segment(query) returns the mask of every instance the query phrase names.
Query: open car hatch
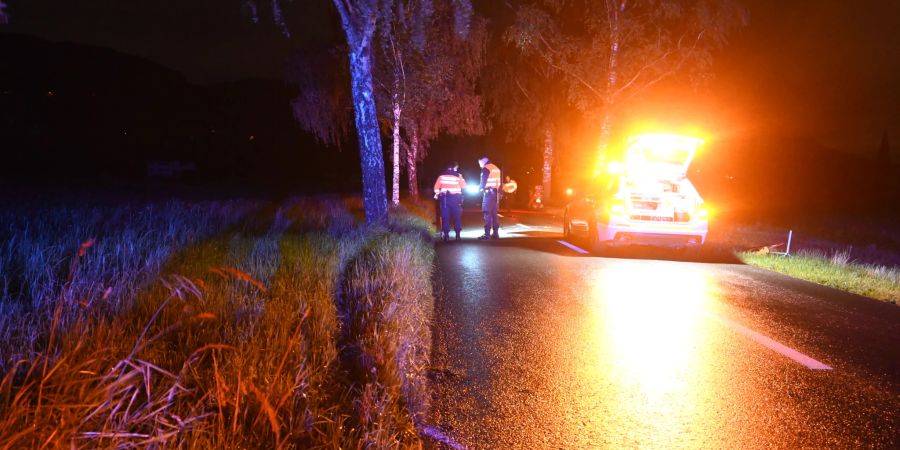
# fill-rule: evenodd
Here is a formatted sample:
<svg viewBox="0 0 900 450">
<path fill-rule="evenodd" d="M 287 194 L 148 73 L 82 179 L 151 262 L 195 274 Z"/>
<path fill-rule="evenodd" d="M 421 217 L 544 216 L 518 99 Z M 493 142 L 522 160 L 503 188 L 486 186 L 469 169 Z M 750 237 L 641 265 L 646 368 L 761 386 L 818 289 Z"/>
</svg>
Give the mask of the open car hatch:
<svg viewBox="0 0 900 450">
<path fill-rule="evenodd" d="M 627 143 L 627 148 L 625 156 L 625 170 L 627 176 L 637 179 L 653 178 L 657 179 L 674 180 L 684 177 L 693 159 L 696 149 L 704 142 L 700 139 L 687 136 L 668 134 L 642 134 L 630 138 Z"/>
</svg>

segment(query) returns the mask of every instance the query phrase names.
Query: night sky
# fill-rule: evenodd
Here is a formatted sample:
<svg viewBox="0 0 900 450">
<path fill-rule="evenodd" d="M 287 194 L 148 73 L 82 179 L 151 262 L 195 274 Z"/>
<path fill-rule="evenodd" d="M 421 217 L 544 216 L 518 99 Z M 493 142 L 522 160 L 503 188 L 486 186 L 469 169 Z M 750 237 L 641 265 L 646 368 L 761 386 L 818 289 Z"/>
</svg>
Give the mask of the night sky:
<svg viewBox="0 0 900 450">
<path fill-rule="evenodd" d="M 900 41 L 900 1 L 874 0 L 863 2 L 816 0 L 783 1 L 773 0 L 744 0 L 751 13 L 751 22 L 716 61 L 716 78 L 697 102 L 700 113 L 713 117 L 720 133 L 736 136 L 778 135 L 811 137 L 832 148 L 855 152 L 874 152 L 885 129 L 892 135 L 895 159 L 900 141 Z M 30 34 L 54 41 L 70 41 L 107 47 L 148 58 L 183 72 L 188 80 L 199 83 L 226 81 L 247 77 L 283 78 L 285 61 L 294 45 L 324 45 L 341 39 L 334 27 L 336 16 L 329 1 L 299 0 L 287 5 L 286 12 L 295 38 L 286 41 L 267 17 L 253 25 L 240 0 L 196 0 L 174 2 L 102 0 L 8 0 L 11 22 L 2 31 Z"/>
</svg>

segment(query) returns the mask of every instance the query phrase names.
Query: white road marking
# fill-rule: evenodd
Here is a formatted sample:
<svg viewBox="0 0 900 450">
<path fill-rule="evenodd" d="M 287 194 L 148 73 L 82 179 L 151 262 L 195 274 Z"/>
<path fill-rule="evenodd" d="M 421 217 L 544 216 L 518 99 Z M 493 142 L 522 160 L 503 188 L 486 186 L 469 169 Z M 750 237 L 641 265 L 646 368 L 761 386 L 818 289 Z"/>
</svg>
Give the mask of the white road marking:
<svg viewBox="0 0 900 450">
<path fill-rule="evenodd" d="M 800 364 L 812 370 L 833 370 L 833 368 L 801 352 L 772 339 L 738 323 L 720 316 L 711 313 L 707 313 L 711 318 L 715 319 L 735 331 L 780 354 L 791 359 Z"/>
<path fill-rule="evenodd" d="M 422 430 L 422 434 L 438 441 L 455 450 L 464 450 L 467 448 L 456 441 L 441 430 L 434 426 L 426 425 Z"/>
<path fill-rule="evenodd" d="M 589 252 L 588 251 L 574 245 L 562 240 L 557 241 L 557 242 L 581 254 L 589 254 Z"/>
<path fill-rule="evenodd" d="M 533 228 L 529 226 L 522 223 L 517 223 L 516 225 L 522 228 L 529 229 Z"/>
</svg>

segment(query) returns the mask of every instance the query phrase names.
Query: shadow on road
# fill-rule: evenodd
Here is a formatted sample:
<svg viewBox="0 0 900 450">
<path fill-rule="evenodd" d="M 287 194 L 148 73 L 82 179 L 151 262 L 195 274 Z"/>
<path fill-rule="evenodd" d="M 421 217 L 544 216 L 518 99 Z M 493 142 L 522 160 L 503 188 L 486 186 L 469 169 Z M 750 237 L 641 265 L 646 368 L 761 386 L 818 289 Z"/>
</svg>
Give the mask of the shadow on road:
<svg viewBox="0 0 900 450">
<path fill-rule="evenodd" d="M 468 239 L 458 242 L 439 243 L 439 245 L 480 245 L 490 247 L 517 248 L 569 257 L 599 257 L 624 259 L 664 260 L 675 261 L 726 264 L 743 264 L 730 249 L 714 246 L 705 246 L 697 252 L 691 252 L 682 250 L 644 246 L 631 246 L 608 249 L 601 254 L 594 253 L 582 254 L 561 244 L 563 238 L 560 233 L 545 231 L 517 231 L 514 237 L 506 237 L 499 240 L 483 241 Z M 586 244 L 576 241 L 570 243 L 582 249 L 588 249 Z"/>
<path fill-rule="evenodd" d="M 438 247 L 445 246 L 471 246 L 475 245 L 479 246 L 501 248 L 515 248 L 528 250 L 538 252 L 555 254 L 561 256 L 573 256 L 577 257 L 582 256 L 557 242 L 562 237 L 558 233 L 540 232 L 544 237 L 508 237 L 497 240 L 483 241 L 472 239 L 464 239 L 461 241 L 437 242 Z"/>
<path fill-rule="evenodd" d="M 705 246 L 698 250 L 693 252 L 684 250 L 643 246 L 630 246 L 628 247 L 613 248 L 607 250 L 600 256 L 613 258 L 634 259 L 646 259 L 725 264 L 744 264 L 731 250 L 721 247 Z"/>
<path fill-rule="evenodd" d="M 494 247 L 517 248 L 569 257 L 599 257 L 627 259 L 661 260 L 726 264 L 743 264 L 735 255 L 731 248 L 720 244 L 709 243 L 697 251 L 686 251 L 674 249 L 643 246 L 632 246 L 611 248 L 599 254 L 593 252 L 583 254 L 560 243 L 564 240 L 561 230 L 562 221 L 558 215 L 552 211 L 538 211 L 516 210 L 503 216 L 501 220 L 500 240 L 481 241 L 474 238 L 482 234 L 482 212 L 472 209 L 466 209 L 463 216 L 463 241 L 438 242 L 439 246 L 470 245 Z M 567 242 L 581 249 L 588 250 L 591 246 L 579 239 L 574 239 Z"/>
</svg>

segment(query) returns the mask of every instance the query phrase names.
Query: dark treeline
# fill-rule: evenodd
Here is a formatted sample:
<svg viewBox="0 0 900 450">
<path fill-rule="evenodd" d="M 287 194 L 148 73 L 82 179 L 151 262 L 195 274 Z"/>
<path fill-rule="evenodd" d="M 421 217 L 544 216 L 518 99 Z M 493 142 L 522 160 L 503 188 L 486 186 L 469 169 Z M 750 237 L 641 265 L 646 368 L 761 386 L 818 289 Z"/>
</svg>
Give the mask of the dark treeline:
<svg viewBox="0 0 900 450">
<path fill-rule="evenodd" d="M 691 168 L 691 177 L 704 197 L 722 213 L 753 221 L 783 221 L 798 218 L 812 219 L 818 217 L 841 216 L 874 217 L 896 217 L 900 211 L 900 166 L 878 158 L 878 149 L 871 149 L 868 153 L 852 154 L 834 151 L 811 139 L 780 136 L 762 136 L 756 138 L 714 143 L 706 148 Z"/>
<path fill-rule="evenodd" d="M 136 184 L 158 181 L 183 183 L 254 186 L 262 190 L 354 191 L 359 189 L 359 169 L 352 141 L 348 142 L 349 150 L 325 149 L 295 122 L 289 101 L 298 91 L 285 81 L 254 79 L 203 86 L 188 83 L 181 74 L 150 61 L 107 49 L 67 43 L 52 43 L 24 35 L 0 34 L 0 52 L 5 56 L 0 63 L 0 145 L 3 149 L 0 177 L 5 182 L 78 182 L 85 185 Z M 147 174 L 154 164 L 165 166 L 176 163 L 188 169 L 171 177 Z"/>
<path fill-rule="evenodd" d="M 370 152 L 381 158 L 386 203 L 428 185 L 446 162 L 459 159 L 466 177 L 476 178 L 474 159 L 487 153 L 526 188 L 543 183 L 545 193 L 563 203 L 563 190 L 588 175 L 600 149 L 622 138 L 629 120 L 642 117 L 635 98 L 650 104 L 655 87 L 690 92 L 711 75 L 713 55 L 723 48 L 732 29 L 747 24 L 736 2 L 722 1 L 710 24 L 677 14 L 646 15 L 639 9 L 622 9 L 615 21 L 607 14 L 615 3 L 599 2 L 584 10 L 553 0 L 474 4 L 476 10 L 460 15 L 453 2 L 409 1 L 388 2 L 396 8 L 378 11 L 380 28 L 372 31 L 371 70 L 376 130 L 363 133 L 380 137 L 361 148 L 352 89 L 353 69 L 337 12 L 322 17 L 331 38 L 298 46 L 285 68 L 286 81 L 253 79 L 204 86 L 188 83 L 181 74 L 150 61 L 103 48 L 66 43 L 53 43 L 22 35 L 0 33 L 0 146 L 0 185 L 73 181 L 89 185 L 227 185 L 266 192 L 297 191 L 360 192 L 364 186 L 361 162 Z M 777 213 L 889 213 L 898 211 L 898 177 L 887 136 L 881 147 L 861 156 L 842 155 L 807 139 L 759 135 L 750 140 L 713 142 L 696 161 L 693 173 L 703 196 L 727 210 Z M 292 8 L 274 26 L 287 32 L 302 29 Z M 697 29 L 718 29 L 720 34 L 702 49 Z M 668 38 L 648 40 L 634 30 L 651 30 Z M 260 5 L 260 26 L 273 26 L 265 9 Z M 186 171 L 168 176 L 156 169 L 175 166 Z"/>
</svg>

